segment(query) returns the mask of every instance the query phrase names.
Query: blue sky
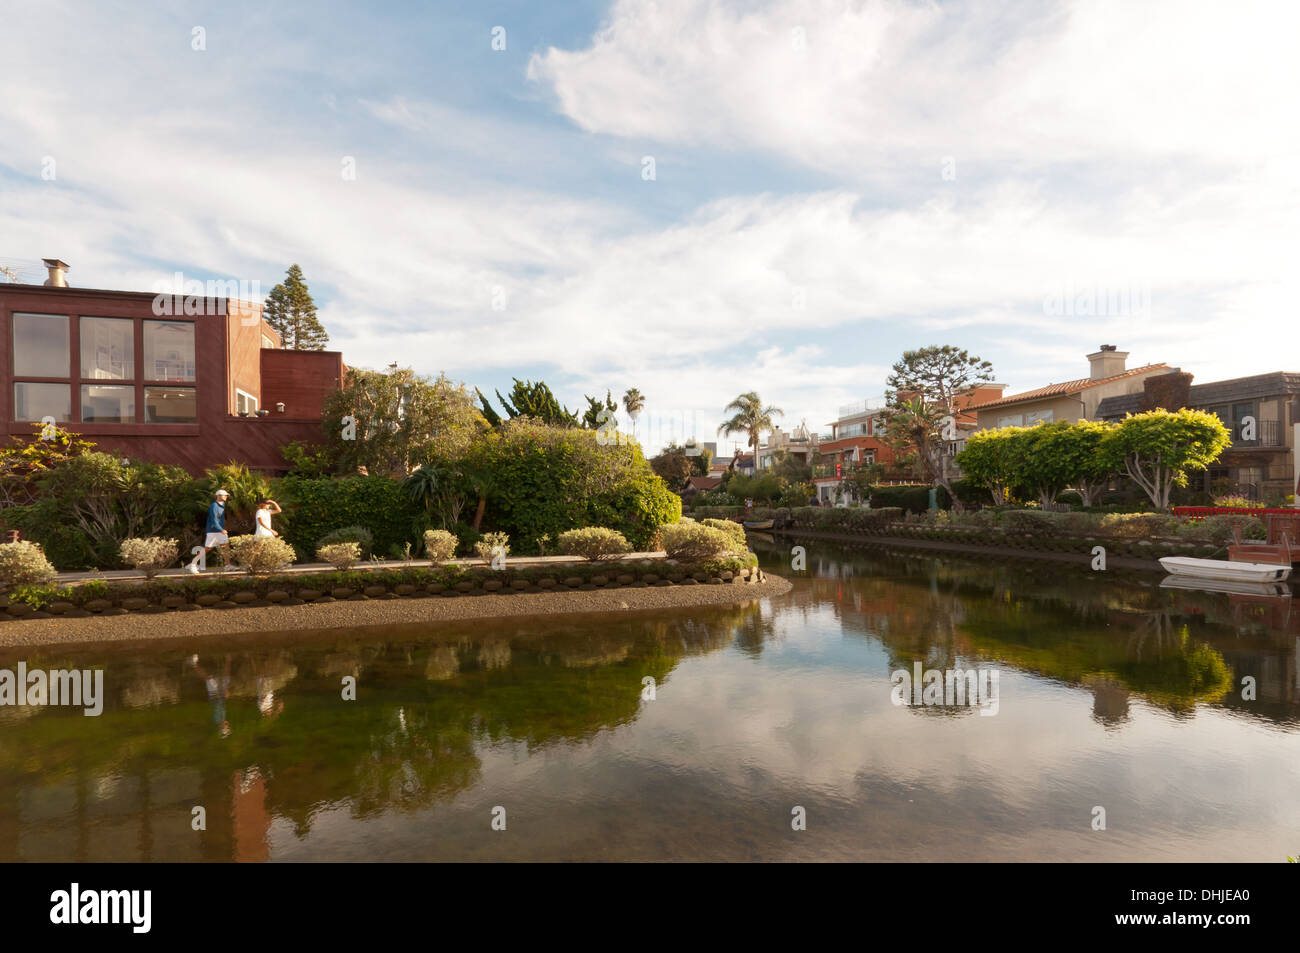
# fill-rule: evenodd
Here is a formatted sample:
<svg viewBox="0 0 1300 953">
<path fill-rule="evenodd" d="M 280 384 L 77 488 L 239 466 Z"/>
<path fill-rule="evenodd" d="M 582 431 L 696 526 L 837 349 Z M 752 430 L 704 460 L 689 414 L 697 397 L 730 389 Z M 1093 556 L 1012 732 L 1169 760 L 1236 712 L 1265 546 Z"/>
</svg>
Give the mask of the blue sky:
<svg viewBox="0 0 1300 953">
<path fill-rule="evenodd" d="M 546 380 L 572 408 L 587 394 L 638 386 L 650 399 L 639 429 L 652 445 L 672 435 L 657 419 L 676 419 L 709 440 L 727 400 L 748 389 L 822 430 L 840 404 L 882 393 L 888 367 L 905 348 L 952 342 L 991 360 L 1009 392 L 1087 375 L 1086 353 L 1113 342 L 1136 364 L 1166 360 L 1206 380 L 1299 367 L 1294 329 L 1297 126 L 1291 97 L 1299 82 L 1291 5 L 1182 2 L 699 2 L 678 0 L 562 4 L 56 2 L 6 11 L 0 42 L 0 263 L 26 268 L 53 254 L 71 263 L 73 285 L 146 291 L 179 270 L 188 278 L 259 281 L 264 294 L 294 261 L 303 267 L 334 345 L 356 366 L 400 363 L 505 392 L 512 376 Z M 1061 318 L 1044 304 L 1064 287 L 1150 300 L 1119 315 Z M 504 27 L 506 50 L 492 49 L 493 28 Z"/>
</svg>

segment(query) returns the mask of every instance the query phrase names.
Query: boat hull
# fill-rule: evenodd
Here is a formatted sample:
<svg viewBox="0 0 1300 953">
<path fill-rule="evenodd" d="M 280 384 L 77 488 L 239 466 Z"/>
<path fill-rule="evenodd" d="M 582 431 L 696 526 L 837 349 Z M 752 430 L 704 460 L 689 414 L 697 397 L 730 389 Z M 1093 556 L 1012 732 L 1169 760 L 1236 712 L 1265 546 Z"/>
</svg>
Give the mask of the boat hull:
<svg viewBox="0 0 1300 953">
<path fill-rule="evenodd" d="M 1159 561 L 1164 569 L 1171 574 L 1189 578 L 1251 583 L 1281 582 L 1288 579 L 1292 570 L 1291 566 L 1233 561 L 1201 559 L 1190 557 L 1163 557 Z"/>
</svg>

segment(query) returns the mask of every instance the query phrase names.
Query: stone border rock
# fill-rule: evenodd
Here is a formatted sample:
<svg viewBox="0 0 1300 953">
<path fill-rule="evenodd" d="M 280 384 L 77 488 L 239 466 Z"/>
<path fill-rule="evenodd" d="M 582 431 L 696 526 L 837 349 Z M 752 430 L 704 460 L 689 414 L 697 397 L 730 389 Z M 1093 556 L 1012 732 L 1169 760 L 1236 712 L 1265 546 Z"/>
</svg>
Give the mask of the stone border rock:
<svg viewBox="0 0 1300 953">
<path fill-rule="evenodd" d="M 728 603 L 783 594 L 792 588 L 789 582 L 756 569 L 728 580 L 716 577 L 701 580 L 683 576 L 679 584 L 668 581 L 619 583 L 616 578 L 599 587 L 583 580 L 579 586 L 533 587 L 523 591 L 508 587 L 486 592 L 482 587 L 465 592 L 439 587 L 440 591 L 387 592 L 373 597 L 356 592 L 341 599 L 323 592 L 309 602 L 284 591 L 269 592 L 267 600 L 218 600 L 204 608 L 188 603 L 168 609 L 153 605 L 133 611 L 119 606 L 78 614 L 26 613 L 23 625 L 0 625 L 0 647 L 86 644 L 177 639 L 240 633 L 269 633 L 368 626 L 531 615 L 648 610 Z"/>
</svg>

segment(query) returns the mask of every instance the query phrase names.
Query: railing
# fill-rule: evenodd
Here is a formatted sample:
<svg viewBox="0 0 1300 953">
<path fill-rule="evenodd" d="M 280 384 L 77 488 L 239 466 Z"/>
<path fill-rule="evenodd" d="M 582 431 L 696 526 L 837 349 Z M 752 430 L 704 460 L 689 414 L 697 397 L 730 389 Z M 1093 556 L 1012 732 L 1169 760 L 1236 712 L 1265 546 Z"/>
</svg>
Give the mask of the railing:
<svg viewBox="0 0 1300 953">
<path fill-rule="evenodd" d="M 1245 424 L 1238 422 L 1232 431 L 1232 447 L 1236 448 L 1247 447 L 1280 447 L 1285 445 L 1283 438 L 1283 430 L 1278 420 L 1257 420 L 1254 425 L 1254 439 L 1244 439 L 1243 432 L 1246 428 Z"/>
<path fill-rule="evenodd" d="M 837 476 L 835 463 L 823 463 L 814 465 L 812 469 L 814 478 L 832 478 Z M 870 462 L 856 461 L 844 461 L 839 464 L 840 468 L 839 476 L 846 476 L 857 470 L 874 465 Z"/>
<path fill-rule="evenodd" d="M 872 398 L 853 402 L 849 404 L 843 405 L 838 408 L 838 417 L 841 419 L 866 413 L 871 411 L 883 409 L 883 399 L 879 400 Z"/>
<path fill-rule="evenodd" d="M 1196 518 L 1218 515 L 1232 515 L 1261 516 L 1267 514 L 1279 514 L 1294 515 L 1300 511 L 1295 508 L 1239 507 L 1210 507 L 1176 506 L 1171 508 L 1171 512 L 1175 515 Z"/>
</svg>

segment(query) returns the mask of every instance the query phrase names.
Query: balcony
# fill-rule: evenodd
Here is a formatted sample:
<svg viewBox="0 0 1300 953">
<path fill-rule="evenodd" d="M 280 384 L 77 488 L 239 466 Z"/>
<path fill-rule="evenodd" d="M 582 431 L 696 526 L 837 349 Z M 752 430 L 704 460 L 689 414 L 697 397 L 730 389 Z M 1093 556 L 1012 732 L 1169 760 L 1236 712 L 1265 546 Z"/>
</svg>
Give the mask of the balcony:
<svg viewBox="0 0 1300 953">
<path fill-rule="evenodd" d="M 833 463 L 820 463 L 813 466 L 812 473 L 814 479 L 832 479 L 837 477 L 836 468 L 837 464 Z M 840 464 L 839 478 L 847 476 L 859 469 L 874 465 L 872 461 L 845 461 Z"/>
<path fill-rule="evenodd" d="M 882 409 L 884 405 L 883 399 L 866 399 L 839 406 L 838 411 L 838 420 L 861 415 Z"/>
<path fill-rule="evenodd" d="M 1256 420 L 1254 427 L 1254 439 L 1244 439 L 1243 434 L 1246 430 L 1246 425 L 1239 420 L 1232 428 L 1232 449 L 1264 448 L 1280 448 L 1285 446 L 1284 430 L 1279 420 Z"/>
</svg>

